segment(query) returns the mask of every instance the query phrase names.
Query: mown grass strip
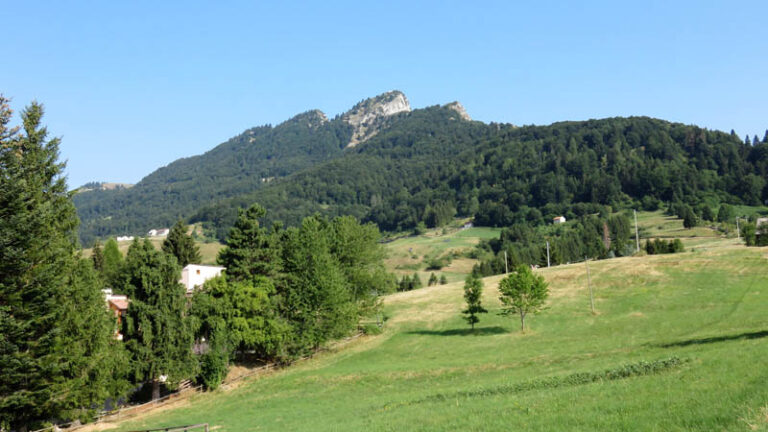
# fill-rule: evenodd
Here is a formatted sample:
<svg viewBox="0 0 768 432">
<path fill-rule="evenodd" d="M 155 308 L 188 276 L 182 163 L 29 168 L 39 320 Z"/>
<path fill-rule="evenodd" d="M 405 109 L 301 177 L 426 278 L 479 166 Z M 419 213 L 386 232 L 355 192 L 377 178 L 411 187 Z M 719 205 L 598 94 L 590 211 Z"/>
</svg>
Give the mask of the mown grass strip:
<svg viewBox="0 0 768 432">
<path fill-rule="evenodd" d="M 632 377 L 643 376 L 661 373 L 680 366 L 689 361 L 688 359 L 681 359 L 674 356 L 669 358 L 652 361 L 641 361 L 598 372 L 582 372 L 564 376 L 556 376 L 523 382 L 506 384 L 492 387 L 446 393 L 439 393 L 411 401 L 391 403 L 384 406 L 385 410 L 406 406 L 432 402 L 452 401 L 461 398 L 487 397 L 504 394 L 510 394 L 543 389 L 550 389 L 588 384 L 598 382 L 618 380 Z"/>
</svg>

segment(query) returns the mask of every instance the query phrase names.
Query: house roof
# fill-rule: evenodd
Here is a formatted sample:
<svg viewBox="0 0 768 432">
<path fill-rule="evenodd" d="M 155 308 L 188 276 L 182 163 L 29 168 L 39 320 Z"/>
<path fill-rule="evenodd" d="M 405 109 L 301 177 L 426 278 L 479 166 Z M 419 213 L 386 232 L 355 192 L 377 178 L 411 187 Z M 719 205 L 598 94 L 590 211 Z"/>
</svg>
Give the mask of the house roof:
<svg viewBox="0 0 768 432">
<path fill-rule="evenodd" d="M 129 301 L 128 299 L 118 298 L 114 299 L 113 297 L 113 299 L 109 299 L 109 303 L 115 306 L 116 309 L 121 310 L 126 310 L 128 309 Z"/>
</svg>

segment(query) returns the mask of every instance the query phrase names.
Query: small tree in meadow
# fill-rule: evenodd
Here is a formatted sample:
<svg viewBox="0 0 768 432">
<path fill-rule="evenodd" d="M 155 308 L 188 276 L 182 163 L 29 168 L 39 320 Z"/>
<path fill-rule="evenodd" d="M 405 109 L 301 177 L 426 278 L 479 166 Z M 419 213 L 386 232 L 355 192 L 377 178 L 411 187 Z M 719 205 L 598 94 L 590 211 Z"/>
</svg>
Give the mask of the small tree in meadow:
<svg viewBox="0 0 768 432">
<path fill-rule="evenodd" d="M 471 326 L 473 331 L 475 324 L 479 322 L 479 318 L 477 315 L 481 313 L 487 313 L 487 310 L 482 307 L 481 302 L 483 283 L 481 279 L 471 274 L 470 274 L 465 281 L 464 290 L 464 298 L 467 304 L 467 308 L 462 311 L 464 318 Z"/>
<path fill-rule="evenodd" d="M 499 290 L 501 294 L 500 299 L 502 303 L 502 314 L 506 315 L 519 314 L 521 322 L 521 331 L 525 331 L 525 316 L 530 313 L 535 313 L 541 310 L 548 295 L 548 285 L 541 275 L 534 274 L 528 266 L 522 264 L 516 268 L 515 272 L 500 281 L 499 286 Z"/>
</svg>

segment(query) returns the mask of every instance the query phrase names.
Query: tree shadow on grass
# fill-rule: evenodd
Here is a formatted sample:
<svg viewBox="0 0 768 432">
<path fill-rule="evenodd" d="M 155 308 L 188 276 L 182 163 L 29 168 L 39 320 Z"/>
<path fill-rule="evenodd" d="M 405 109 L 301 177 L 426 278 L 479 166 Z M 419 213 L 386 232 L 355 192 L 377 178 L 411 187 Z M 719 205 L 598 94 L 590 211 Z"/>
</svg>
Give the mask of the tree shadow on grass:
<svg viewBox="0 0 768 432">
<path fill-rule="evenodd" d="M 482 336 L 495 335 L 509 333 L 509 330 L 498 326 L 477 328 L 473 329 L 469 328 L 442 330 L 418 330 L 406 332 L 408 334 L 434 336 Z"/>
<path fill-rule="evenodd" d="M 692 345 L 715 343 L 735 340 L 748 339 L 756 339 L 768 337 L 768 330 L 763 330 L 765 331 L 750 332 L 732 335 L 728 335 L 695 339 L 691 339 L 655 345 L 655 346 L 663 348 L 682 347 Z"/>
</svg>

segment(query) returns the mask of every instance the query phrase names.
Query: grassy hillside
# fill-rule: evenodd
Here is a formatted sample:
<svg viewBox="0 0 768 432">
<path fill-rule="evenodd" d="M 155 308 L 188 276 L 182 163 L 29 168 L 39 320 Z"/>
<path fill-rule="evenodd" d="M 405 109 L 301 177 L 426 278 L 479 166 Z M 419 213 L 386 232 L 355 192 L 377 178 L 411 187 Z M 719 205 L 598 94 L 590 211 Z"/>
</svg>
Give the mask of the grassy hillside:
<svg viewBox="0 0 768 432">
<path fill-rule="evenodd" d="M 201 264 L 212 265 L 216 263 L 216 259 L 219 251 L 223 246 L 223 244 L 216 242 L 195 242 L 199 248 L 201 256 Z M 125 256 L 132 242 L 129 241 L 118 242 L 118 247 L 122 254 Z M 150 240 L 157 250 L 161 249 L 164 238 L 150 238 Z M 91 247 L 83 250 L 83 255 L 86 257 L 90 257 L 92 251 Z"/>
<path fill-rule="evenodd" d="M 383 335 L 366 337 L 285 370 L 246 381 L 237 386 L 195 396 L 179 404 L 118 425 L 99 425 L 100 430 L 116 426 L 119 431 L 207 422 L 220 431 L 292 430 L 296 431 L 495 430 L 768 430 L 768 249 L 741 247 L 734 239 L 697 239 L 696 250 L 679 254 L 621 258 L 589 263 L 598 314 L 590 314 L 584 264 L 567 265 L 540 270 L 552 287 L 547 310 L 529 320 L 530 330 L 522 335 L 518 322 L 498 315 L 497 276 L 485 279 L 485 303 L 489 310 L 473 334 L 459 316 L 463 303 L 461 282 L 387 296 L 385 303 L 387 326 Z"/>
</svg>

